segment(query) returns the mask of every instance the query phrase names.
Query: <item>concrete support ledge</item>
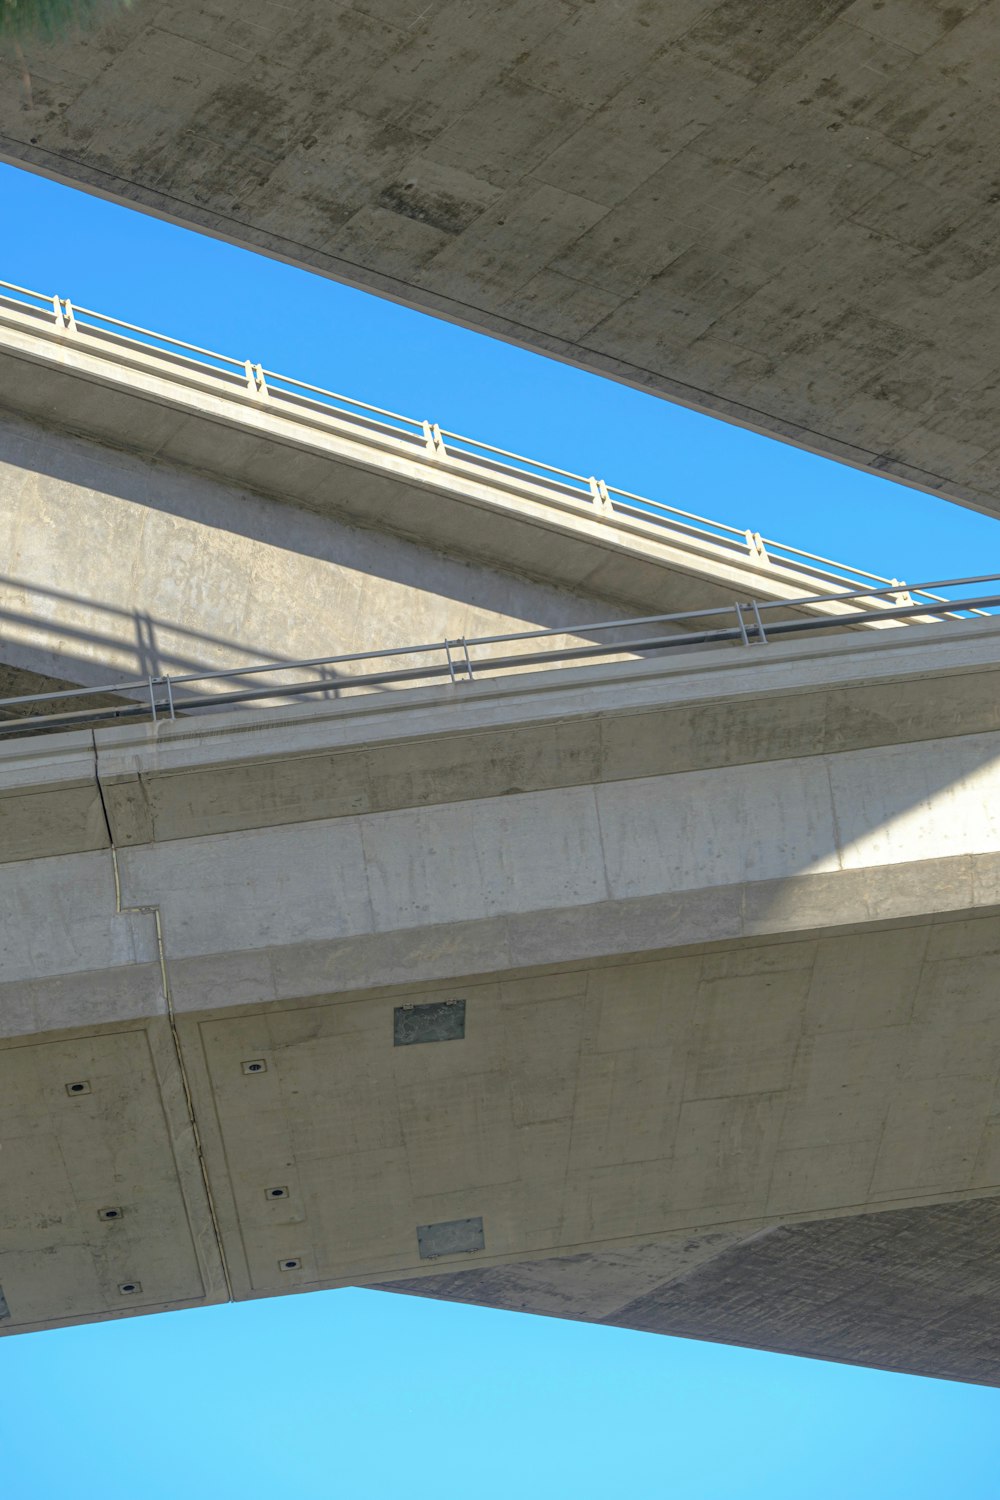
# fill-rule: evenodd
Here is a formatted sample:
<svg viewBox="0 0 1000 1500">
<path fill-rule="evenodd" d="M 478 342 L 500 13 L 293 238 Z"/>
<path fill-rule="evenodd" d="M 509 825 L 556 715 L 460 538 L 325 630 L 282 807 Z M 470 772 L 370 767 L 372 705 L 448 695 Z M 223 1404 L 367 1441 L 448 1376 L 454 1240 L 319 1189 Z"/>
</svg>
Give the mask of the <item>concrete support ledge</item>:
<svg viewBox="0 0 1000 1500">
<path fill-rule="evenodd" d="M 498 678 L 450 687 L 366 695 L 290 709 L 241 710 L 167 723 L 0 742 L 0 863 L 105 848 L 112 838 L 121 847 L 428 805 L 830 754 L 1000 731 L 1000 621 L 974 619 L 865 638 L 834 636 L 749 650 L 741 648 Z"/>
</svg>

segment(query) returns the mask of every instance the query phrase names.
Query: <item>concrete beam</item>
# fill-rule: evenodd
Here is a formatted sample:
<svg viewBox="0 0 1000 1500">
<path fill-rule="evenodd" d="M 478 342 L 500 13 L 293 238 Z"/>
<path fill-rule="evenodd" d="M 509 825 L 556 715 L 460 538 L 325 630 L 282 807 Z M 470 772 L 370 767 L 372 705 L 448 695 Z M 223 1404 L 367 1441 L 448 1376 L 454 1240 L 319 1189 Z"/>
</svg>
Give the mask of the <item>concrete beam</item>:
<svg viewBox="0 0 1000 1500">
<path fill-rule="evenodd" d="M 168 11 L 139 6 L 82 38 L 26 45 L 26 64 L 7 56 L 0 100 L 0 152 L 10 161 L 590 368 L 797 444 L 997 514 L 997 451 L 994 162 L 998 148 L 991 104 L 997 57 L 996 4 L 844 1 L 750 12 L 739 0 L 623 1 L 615 6 L 440 0 L 326 5 L 290 15 L 265 0 L 173 1 Z"/>
<path fill-rule="evenodd" d="M 605 504 L 587 490 L 489 458 L 427 446 L 424 435 L 276 390 L 269 392 L 156 349 L 55 320 L 53 311 L 1 304 L 0 314 L 0 491 L 0 540 L 6 561 L 0 587 L 1 659 L 10 695 L 64 682 L 97 685 L 153 675 L 227 670 L 545 627 L 560 631 L 544 643 L 553 649 L 587 638 L 586 625 L 636 615 L 725 607 L 734 626 L 736 599 L 787 600 L 844 589 L 844 580 L 798 556 L 769 556 L 744 538 Z M 842 618 L 853 608 L 835 600 L 776 613 Z M 402 657 L 394 665 L 419 666 L 420 657 Z"/>
<path fill-rule="evenodd" d="M 10 1329 L 358 1281 L 375 1284 L 506 1266 L 508 1290 L 534 1262 L 591 1256 L 590 1286 L 567 1285 L 569 1314 L 655 1326 L 633 1303 L 696 1276 L 725 1286 L 726 1256 L 763 1231 L 985 1203 L 1000 1195 L 995 1094 L 1000 1038 L 991 1000 L 1000 907 L 996 624 L 952 626 L 612 667 L 280 712 L 108 731 L 0 748 L 0 772 L 23 847 L 0 874 L 15 919 L 3 923 L 2 1057 L 9 1113 L 4 1279 Z M 996 1366 L 957 1351 L 935 1373 L 998 1380 Z M 106 1164 L 123 1121 L 134 1136 L 135 1163 L 115 1176 Z M 425 1005 L 453 1040 L 406 1045 Z M 89 1165 L 57 1168 L 65 1139 L 79 1130 Z M 435 800 L 418 775 L 446 746 Z M 176 1248 L 146 1249 L 165 1223 L 186 1240 Z M 724 1316 L 709 1296 L 705 1327 L 726 1338 Z"/>
</svg>

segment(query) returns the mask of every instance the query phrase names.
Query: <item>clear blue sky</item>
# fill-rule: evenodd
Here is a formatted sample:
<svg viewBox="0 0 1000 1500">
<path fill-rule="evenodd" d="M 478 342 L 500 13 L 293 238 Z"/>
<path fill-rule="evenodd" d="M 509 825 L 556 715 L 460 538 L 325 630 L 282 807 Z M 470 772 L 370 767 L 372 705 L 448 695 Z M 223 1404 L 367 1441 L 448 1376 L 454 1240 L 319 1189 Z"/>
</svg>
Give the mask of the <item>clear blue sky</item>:
<svg viewBox="0 0 1000 1500">
<path fill-rule="evenodd" d="M 1000 1500 L 1000 1392 L 615 1330 L 359 1291 L 339 1291 L 24 1336 L 0 1341 L 0 1493 L 5 1499 L 198 1500 L 382 1500 L 431 1494 L 444 1500 L 604 1500 L 610 1496 L 682 1497 L 686 1500 Z M 0 277 L 394 408 L 799 546 L 912 582 L 1000 568 L 1000 523 L 821 460 L 502 344 L 0 165 Z"/>
</svg>

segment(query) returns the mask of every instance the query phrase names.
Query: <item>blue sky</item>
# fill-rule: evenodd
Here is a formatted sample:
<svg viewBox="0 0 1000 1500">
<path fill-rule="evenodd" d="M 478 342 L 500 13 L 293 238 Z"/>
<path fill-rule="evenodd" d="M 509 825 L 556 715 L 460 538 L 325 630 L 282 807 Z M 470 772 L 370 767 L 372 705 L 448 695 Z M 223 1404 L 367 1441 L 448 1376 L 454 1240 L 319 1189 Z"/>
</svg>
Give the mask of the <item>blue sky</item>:
<svg viewBox="0 0 1000 1500">
<path fill-rule="evenodd" d="M 0 1342 L 2 1493 L 11 1500 L 213 1497 L 380 1500 L 403 1496 L 592 1500 L 620 1494 L 712 1500 L 877 1500 L 1000 1497 L 1000 1392 L 552 1320 L 358 1291 L 341 1291 L 57 1331 Z M 0 165 L 0 277 L 292 374 L 826 555 L 911 581 L 994 570 L 1000 557 L 1000 523 L 669 405 L 663 401 Z"/>
</svg>

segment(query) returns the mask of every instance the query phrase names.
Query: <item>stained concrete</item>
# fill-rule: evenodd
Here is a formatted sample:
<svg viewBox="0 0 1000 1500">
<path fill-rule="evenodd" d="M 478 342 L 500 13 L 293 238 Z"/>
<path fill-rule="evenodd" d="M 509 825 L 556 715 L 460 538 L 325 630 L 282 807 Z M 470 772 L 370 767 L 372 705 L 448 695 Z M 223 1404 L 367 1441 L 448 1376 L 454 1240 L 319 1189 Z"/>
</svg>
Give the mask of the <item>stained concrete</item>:
<svg viewBox="0 0 1000 1500">
<path fill-rule="evenodd" d="M 0 773 L 21 856 L 0 866 L 5 1143 L 0 1219 L 7 1332 L 343 1284 L 425 1286 L 427 1245 L 443 1246 L 440 1290 L 538 1309 L 882 1364 L 894 1339 L 896 1367 L 994 1383 L 1000 1377 L 970 1322 L 996 1295 L 986 1208 L 1000 1193 L 997 1100 L 1000 1036 L 992 997 L 1000 934 L 996 623 L 962 624 L 523 677 L 275 712 L 98 731 L 0 747 Z M 905 1213 L 907 1258 L 877 1250 L 908 1290 L 881 1303 L 882 1334 L 850 1322 L 851 1246 L 883 1246 Z M 398 1009 L 464 1001 L 464 1033 L 439 1044 L 395 1046 Z M 442 803 L 380 764 L 465 740 L 441 765 Z M 280 788 L 341 785 L 346 795 L 282 822 Z M 612 733 L 579 781 L 557 751 L 596 724 Z M 708 704 L 730 755 L 681 731 Z M 929 1305 L 950 1330 L 938 1358 L 912 1325 Z M 269 764 L 280 797 L 271 812 L 245 772 Z M 532 790 L 497 779 L 519 761 L 538 778 Z M 478 761 L 473 747 L 485 729 L 510 741 Z M 812 721 L 766 730 L 809 698 Z M 786 1263 L 796 1292 L 772 1315 Z M 956 1271 L 949 1312 L 936 1302 L 951 1265 Z M 931 1262 L 926 1303 L 919 1304 L 920 1265 Z M 844 1295 L 827 1306 L 833 1266 Z M 795 1234 L 818 1225 L 802 1254 Z"/>
<path fill-rule="evenodd" d="M 348 1284 L 384 1285 L 999 1384 L 1000 1372 L 978 1326 L 998 1300 L 992 1256 L 1000 1181 L 1000 1034 L 993 997 L 1000 940 L 1000 654 L 996 619 L 865 630 L 472 680 L 0 743 L 0 1332 L 17 1331 Z M 5 586 L 5 669 L 69 677 L 314 654 L 318 636 L 359 650 L 545 622 L 557 629 L 651 604 L 753 593 L 787 602 L 803 581 L 768 558 L 680 536 L 400 440 L 195 376 L 152 352 L 124 352 L 0 308 L 4 542 L 21 573 Z M 397 1047 L 397 1015 L 444 1005 L 463 1013 L 461 1036 Z M 880 1269 L 858 1326 L 858 1262 Z"/>
<path fill-rule="evenodd" d="M 1000 1250 L 1000 1199 L 984 1199 L 773 1228 L 743 1239 L 722 1233 L 623 1249 L 396 1282 L 380 1290 L 590 1321 L 649 1332 L 735 1344 L 913 1374 L 1000 1386 L 1000 1361 L 995 1332 L 1000 1312 L 1000 1286 L 989 1268 Z M 623 1301 L 608 1312 L 602 1299 L 611 1290 Z"/>
<path fill-rule="evenodd" d="M 8 160 L 558 356 L 853 463 L 997 513 L 997 211 L 997 0 L 825 0 L 805 6 L 762 6 L 743 0 L 621 0 L 612 7 L 583 0 L 354 0 L 316 0 L 288 11 L 263 0 L 170 0 L 114 15 L 93 33 L 26 45 L 27 86 L 20 60 L 7 52 L 0 98 L 0 151 Z"/>
</svg>

